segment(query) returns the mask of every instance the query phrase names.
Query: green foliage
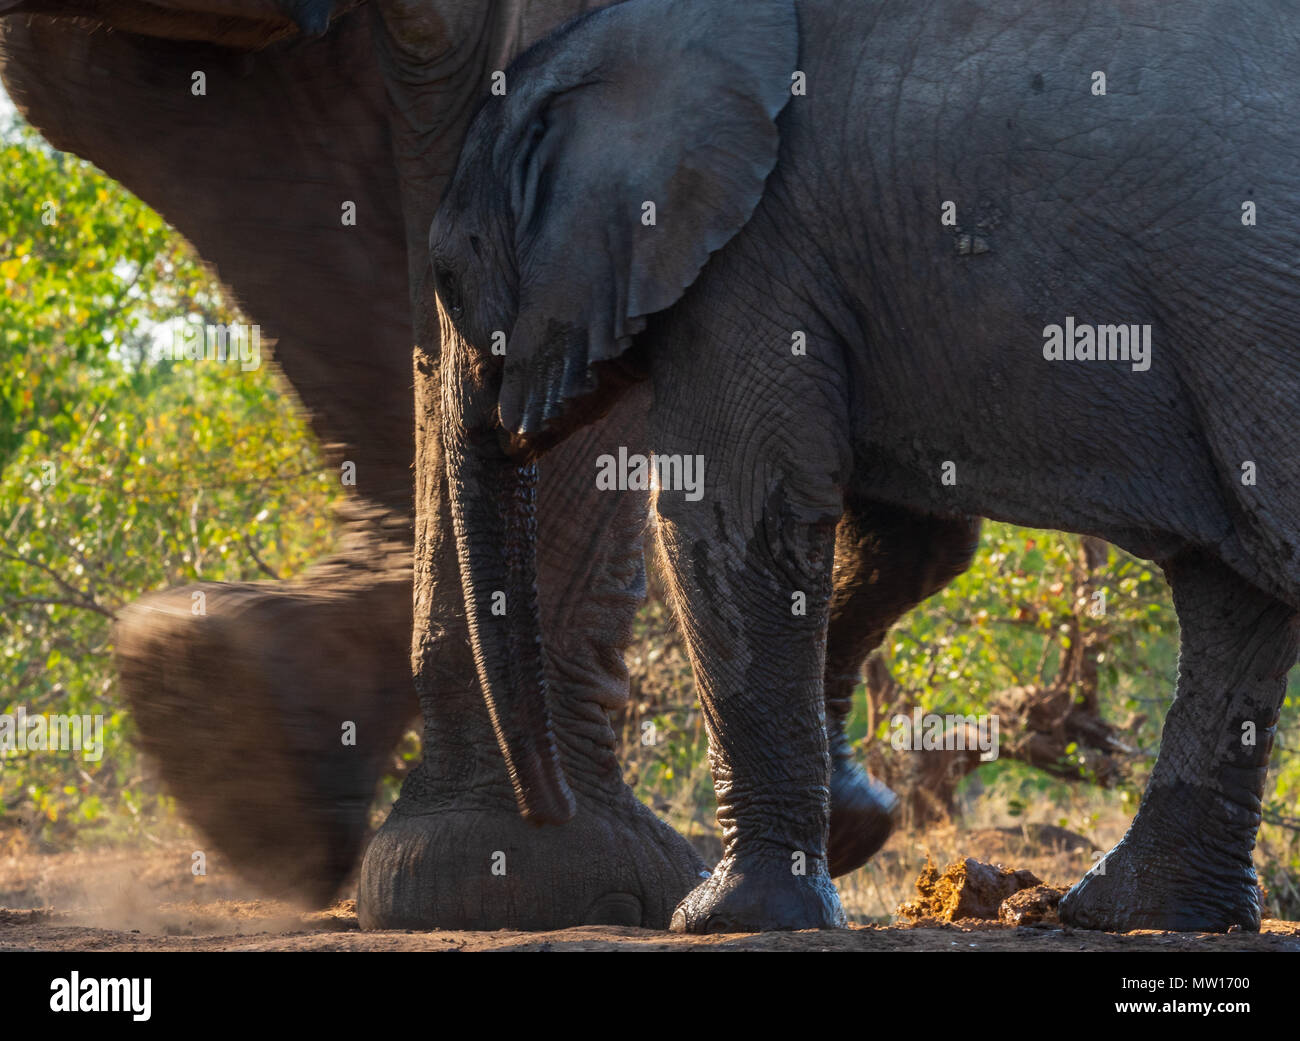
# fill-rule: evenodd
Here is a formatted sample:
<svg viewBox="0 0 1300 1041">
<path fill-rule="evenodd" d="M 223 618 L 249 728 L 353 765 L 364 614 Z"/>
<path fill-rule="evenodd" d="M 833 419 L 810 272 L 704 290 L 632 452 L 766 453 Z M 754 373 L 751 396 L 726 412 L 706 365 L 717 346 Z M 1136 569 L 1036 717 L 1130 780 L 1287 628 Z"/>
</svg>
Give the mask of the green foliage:
<svg viewBox="0 0 1300 1041">
<path fill-rule="evenodd" d="M 707 761 L 708 741 L 703 719 L 695 700 L 691 669 L 682 639 L 663 600 L 653 597 L 643 608 L 637 619 L 637 639 L 627 655 L 633 701 L 622 721 L 621 734 L 625 778 L 639 797 L 691 839 L 709 833 L 713 825 L 713 789 Z"/>
<path fill-rule="evenodd" d="M 1069 650 L 1069 630 L 1079 595 L 1071 576 L 1072 563 L 1080 553 L 1080 537 L 1061 533 L 1028 531 L 1003 524 L 986 523 L 978 553 L 969 570 L 896 627 L 884 645 L 890 671 L 906 689 L 919 692 L 923 709 L 936 712 L 979 712 L 987 708 L 990 696 L 1016 684 L 1048 684 L 1057 674 L 1062 650 Z M 1148 705 L 1155 712 L 1168 705 L 1177 654 L 1177 624 L 1162 577 L 1154 567 L 1111 547 L 1100 590 L 1105 601 L 1091 601 L 1083 615 L 1092 630 L 1115 634 L 1100 662 L 1102 681 L 1115 693 L 1161 692 Z"/>
<path fill-rule="evenodd" d="M 194 580 L 244 580 L 293 574 L 330 548 L 332 482 L 300 417 L 268 365 L 247 373 L 234 363 L 157 360 L 151 345 L 176 321 L 228 322 L 238 319 L 188 245 L 146 206 L 83 162 L 51 151 L 27 128 L 6 131 L 0 156 L 5 183 L 0 214 L 0 273 L 6 290 L 0 316 L 0 712 L 69 713 L 104 716 L 106 751 L 97 761 L 71 753 L 10 752 L 0 757 L 0 825 L 48 840 L 149 827 L 165 804 L 137 761 L 111 662 L 111 621 L 116 610 L 146 591 Z"/>
<path fill-rule="evenodd" d="M 112 373 L 115 361 L 139 360 L 145 352 L 150 324 L 189 313 L 223 314 L 219 291 L 184 241 L 142 203 L 75 157 L 52 151 L 29 128 L 13 127 L 5 132 L 0 162 L 4 183 L 0 195 L 0 278 L 4 284 L 4 306 L 0 313 L 0 359 L 5 371 L 0 389 L 0 461 L 7 461 L 27 438 L 68 439 L 78 433 L 75 405 L 96 405 L 108 399 L 116 388 L 95 376 Z M 151 375 L 143 370 L 136 377 L 146 384 Z"/>
<path fill-rule="evenodd" d="M 1138 714 L 1146 719 L 1128 738 L 1132 744 L 1154 755 L 1163 716 L 1173 695 L 1178 647 L 1178 624 L 1160 570 L 1111 546 L 1091 588 L 1081 587 L 1077 567 L 1084 545 L 1080 536 L 1048 531 L 1033 531 L 991 522 L 984 525 L 979 552 L 968 571 L 894 627 L 882 650 L 891 674 L 927 713 L 976 713 L 992 711 L 991 698 L 1018 684 L 1047 686 L 1057 677 L 1073 639 L 1105 641 L 1096 663 L 1105 701 L 1103 715 L 1115 723 Z M 870 735 L 864 689 L 850 737 L 886 739 L 890 719 L 877 719 Z M 1086 775 L 1086 752 L 1070 746 L 1069 759 Z"/>
</svg>

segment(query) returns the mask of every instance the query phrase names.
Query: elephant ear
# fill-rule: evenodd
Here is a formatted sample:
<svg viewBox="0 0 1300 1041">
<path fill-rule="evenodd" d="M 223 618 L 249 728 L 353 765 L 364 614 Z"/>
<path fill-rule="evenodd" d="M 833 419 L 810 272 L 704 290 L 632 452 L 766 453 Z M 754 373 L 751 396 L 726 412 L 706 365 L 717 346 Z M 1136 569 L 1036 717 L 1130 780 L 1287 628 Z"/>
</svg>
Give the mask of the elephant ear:
<svg viewBox="0 0 1300 1041">
<path fill-rule="evenodd" d="M 749 220 L 778 157 L 776 118 L 789 99 L 798 46 L 797 20 L 791 0 L 704 3 L 697 0 L 633 0 L 595 12 L 525 55 L 513 72 L 508 122 L 516 131 L 509 161 L 519 283 L 517 319 L 508 340 L 500 401 L 501 423 L 528 440 L 557 425 L 578 401 L 599 389 L 591 366 L 618 358 L 645 327 L 647 317 L 672 306 L 695 280 L 711 253 L 723 247 Z"/>
</svg>

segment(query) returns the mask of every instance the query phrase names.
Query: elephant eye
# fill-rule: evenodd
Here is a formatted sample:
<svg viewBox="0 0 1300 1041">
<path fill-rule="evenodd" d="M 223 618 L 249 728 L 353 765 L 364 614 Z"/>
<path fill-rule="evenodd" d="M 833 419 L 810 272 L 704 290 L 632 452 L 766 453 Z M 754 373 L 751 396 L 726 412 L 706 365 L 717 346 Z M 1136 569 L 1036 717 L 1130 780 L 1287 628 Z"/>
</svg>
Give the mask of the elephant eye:
<svg viewBox="0 0 1300 1041">
<path fill-rule="evenodd" d="M 459 320 L 463 312 L 463 302 L 461 298 L 460 289 L 455 273 L 449 268 L 439 264 L 435 269 L 435 282 L 439 297 L 450 315 L 455 320 Z"/>
</svg>

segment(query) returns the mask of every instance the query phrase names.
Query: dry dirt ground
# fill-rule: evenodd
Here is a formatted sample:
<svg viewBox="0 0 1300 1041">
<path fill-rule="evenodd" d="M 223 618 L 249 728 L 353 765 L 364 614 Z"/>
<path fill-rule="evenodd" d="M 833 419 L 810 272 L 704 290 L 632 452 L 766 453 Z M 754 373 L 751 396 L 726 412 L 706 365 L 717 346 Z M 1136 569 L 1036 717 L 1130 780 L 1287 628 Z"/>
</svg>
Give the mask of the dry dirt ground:
<svg viewBox="0 0 1300 1041">
<path fill-rule="evenodd" d="M 190 875 L 188 850 L 178 845 L 141 852 L 82 852 L 47 855 L 29 853 L 0 855 L 0 951 L 254 951 L 277 950 L 356 951 L 475 951 L 716 950 L 951 951 L 1004 950 L 1063 951 L 1198 951 L 1247 950 L 1300 952 L 1300 923 L 1266 921 L 1262 934 L 1183 934 L 1140 932 L 1120 936 L 1067 930 L 1054 925 L 1017 928 L 973 919 L 950 925 L 856 926 L 844 931 L 697 937 L 679 937 L 649 930 L 609 927 L 584 927 L 544 933 L 492 932 L 360 932 L 353 901 L 343 901 L 328 910 L 306 912 L 284 903 L 252 897 L 210 861 L 206 878 Z"/>
</svg>

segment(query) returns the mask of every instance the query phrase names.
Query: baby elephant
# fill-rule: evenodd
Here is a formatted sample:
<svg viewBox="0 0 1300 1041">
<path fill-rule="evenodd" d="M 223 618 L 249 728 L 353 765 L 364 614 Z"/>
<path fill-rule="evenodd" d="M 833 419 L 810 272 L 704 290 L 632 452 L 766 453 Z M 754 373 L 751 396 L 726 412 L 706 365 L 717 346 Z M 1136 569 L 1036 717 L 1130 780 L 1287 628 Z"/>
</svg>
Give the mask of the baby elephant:
<svg viewBox="0 0 1300 1041">
<path fill-rule="evenodd" d="M 617 405 L 620 390 L 639 378 L 653 380 L 652 461 L 640 470 L 617 444 L 595 479 L 618 482 L 652 469 L 660 545 L 698 679 L 726 850 L 715 871 L 679 904 L 672 925 L 682 931 L 831 927 L 845 920 L 826 865 L 829 766 L 822 689 L 836 523 L 869 502 L 941 519 L 975 515 L 1093 534 L 1160 563 L 1172 587 L 1183 639 L 1177 689 L 1149 786 L 1129 833 L 1060 905 L 1064 922 L 1098 929 L 1258 930 L 1260 914 L 1252 857 L 1270 748 L 1297 642 L 1300 605 L 1300 280 L 1299 69 L 1293 55 L 1294 8 L 1283 3 L 1033 0 L 844 3 L 840 0 L 629 0 L 576 21 L 520 58 L 476 117 L 430 240 L 444 323 L 444 437 L 468 614 L 483 686 L 523 813 L 541 823 L 566 820 L 571 800 L 550 733 L 533 596 L 533 461 L 570 432 Z"/>
</svg>

